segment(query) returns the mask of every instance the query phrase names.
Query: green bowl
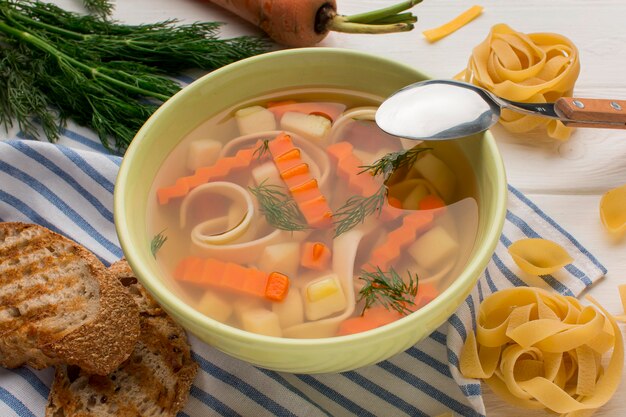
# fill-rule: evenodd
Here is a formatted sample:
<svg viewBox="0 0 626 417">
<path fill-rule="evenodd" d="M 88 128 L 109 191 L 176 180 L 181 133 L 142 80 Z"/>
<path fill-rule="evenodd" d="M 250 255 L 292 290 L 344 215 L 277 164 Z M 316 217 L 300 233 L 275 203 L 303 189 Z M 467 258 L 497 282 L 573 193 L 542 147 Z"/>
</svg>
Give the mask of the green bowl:
<svg viewBox="0 0 626 417">
<path fill-rule="evenodd" d="M 147 199 L 153 178 L 162 162 L 183 137 L 211 116 L 247 100 L 278 90 L 303 87 L 328 87 L 354 90 L 385 97 L 404 86 L 429 78 L 413 68 L 382 58 L 350 50 L 327 48 L 306 48 L 274 52 L 243 60 L 210 73 L 185 88 L 161 106 L 136 135 L 123 160 L 115 186 L 114 210 L 117 233 L 125 255 L 140 281 L 168 313 L 185 328 L 203 341 L 232 356 L 264 368 L 295 373 L 317 373 L 346 371 L 381 361 L 407 349 L 430 334 L 450 317 L 469 294 L 490 259 L 500 235 L 505 216 L 507 189 L 504 168 L 494 140 L 489 132 L 477 137 L 459 140 L 458 144 L 470 163 L 477 180 L 479 219 L 477 240 L 467 265 L 458 278 L 437 298 L 418 311 L 393 323 L 360 334 L 322 339 L 286 339 L 254 334 L 218 322 L 200 313 L 177 297 L 171 289 L 150 252 L 146 221 Z"/>
</svg>

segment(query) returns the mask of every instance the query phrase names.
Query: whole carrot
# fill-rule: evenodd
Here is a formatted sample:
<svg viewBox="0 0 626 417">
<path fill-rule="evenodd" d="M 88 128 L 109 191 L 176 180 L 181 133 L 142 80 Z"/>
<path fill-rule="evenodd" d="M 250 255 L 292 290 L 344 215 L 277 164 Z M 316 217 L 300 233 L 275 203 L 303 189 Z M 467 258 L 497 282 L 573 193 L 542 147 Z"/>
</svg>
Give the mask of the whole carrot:
<svg viewBox="0 0 626 417">
<path fill-rule="evenodd" d="M 350 33 L 391 33 L 411 30 L 417 19 L 411 12 L 403 12 L 423 0 L 408 0 L 389 7 L 369 12 L 348 16 L 338 15 L 335 0 L 207 0 L 224 8 L 259 27 L 263 30 L 275 41 L 283 45 L 297 47 L 314 45 L 321 41 L 331 31 Z"/>
</svg>

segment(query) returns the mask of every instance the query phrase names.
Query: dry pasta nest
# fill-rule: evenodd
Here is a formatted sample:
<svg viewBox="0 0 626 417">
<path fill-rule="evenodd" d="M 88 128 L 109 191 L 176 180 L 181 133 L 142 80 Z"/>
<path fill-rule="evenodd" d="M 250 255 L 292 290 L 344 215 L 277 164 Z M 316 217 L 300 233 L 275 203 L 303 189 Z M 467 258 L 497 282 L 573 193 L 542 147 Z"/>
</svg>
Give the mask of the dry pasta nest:
<svg viewBox="0 0 626 417">
<path fill-rule="evenodd" d="M 482 302 L 479 309 L 475 334 L 470 332 L 461 354 L 460 370 L 465 377 L 484 379 L 493 391 L 512 404 L 529 409 L 545 409 L 570 417 L 586 416 L 607 402 L 615 392 L 621 379 L 624 357 L 622 336 L 615 319 L 590 297 L 595 306 L 584 306 L 575 298 L 551 293 L 541 289 L 528 287 L 503 290 L 493 294 Z M 602 365 L 603 355 L 612 350 L 606 366 Z"/>
</svg>

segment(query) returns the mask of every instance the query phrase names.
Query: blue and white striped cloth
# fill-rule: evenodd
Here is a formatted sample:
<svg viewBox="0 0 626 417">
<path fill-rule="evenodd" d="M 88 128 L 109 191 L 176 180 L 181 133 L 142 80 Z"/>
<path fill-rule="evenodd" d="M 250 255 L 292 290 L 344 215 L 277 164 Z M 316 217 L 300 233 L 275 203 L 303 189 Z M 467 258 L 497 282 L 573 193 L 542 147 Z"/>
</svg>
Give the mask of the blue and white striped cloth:
<svg viewBox="0 0 626 417">
<path fill-rule="evenodd" d="M 493 258 L 472 294 L 449 321 L 427 338 L 406 351 L 378 364 L 342 374 L 308 375 L 280 373 L 260 369 L 230 357 L 197 340 L 192 338 L 193 354 L 201 368 L 181 417 L 232 416 L 435 416 L 448 411 L 459 416 L 486 416 L 479 381 L 463 379 L 458 373 L 459 352 L 467 333 L 471 330 L 479 301 L 498 289 L 514 286 L 537 285 L 569 295 L 577 295 L 607 272 L 605 268 L 570 235 L 517 190 L 510 186 L 508 211 L 503 233 Z M 112 208 L 114 183 L 121 157 L 107 155 L 92 132 L 73 127 L 65 131 L 58 145 L 25 139 L 0 142 L 0 221 L 17 221 L 37 223 L 68 236 L 92 250 L 106 265 L 123 256 L 114 231 Z M 53 370 L 37 371 L 24 367 L 11 370 L 0 369 L 0 417 L 43 416 Z M 568 250 L 576 261 L 553 276 L 539 278 L 522 275 L 505 250 L 512 242 L 525 237 L 544 237 L 558 242 Z M 10 137 L 21 137 L 16 133 Z"/>
</svg>

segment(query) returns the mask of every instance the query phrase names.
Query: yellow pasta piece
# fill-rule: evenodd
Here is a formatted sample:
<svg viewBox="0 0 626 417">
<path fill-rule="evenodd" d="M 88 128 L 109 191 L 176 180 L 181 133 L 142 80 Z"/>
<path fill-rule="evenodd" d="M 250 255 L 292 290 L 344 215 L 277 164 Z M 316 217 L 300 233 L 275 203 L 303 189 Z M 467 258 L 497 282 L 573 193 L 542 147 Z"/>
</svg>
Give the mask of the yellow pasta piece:
<svg viewBox="0 0 626 417">
<path fill-rule="evenodd" d="M 618 287 L 621 301 L 622 303 L 624 313 L 626 314 L 626 284 L 623 284 Z"/>
<path fill-rule="evenodd" d="M 514 261 L 523 271 L 536 276 L 547 275 L 551 274 L 573 261 L 571 257 L 564 248 L 552 241 L 538 238 L 530 238 L 528 239 L 522 239 L 515 242 L 509 246 L 508 250 Z"/>
<path fill-rule="evenodd" d="M 602 222 L 609 231 L 613 233 L 621 233 L 626 231 L 626 185 L 610 190 L 603 195 L 600 202 L 600 214 Z"/>
<path fill-rule="evenodd" d="M 469 333 L 459 359 L 461 373 L 468 378 L 483 378 L 494 392 L 513 405 L 530 409 L 546 409 L 566 417 L 577 417 L 588 416 L 608 401 L 614 394 L 621 380 L 624 361 L 624 350 L 622 334 L 614 318 L 591 297 L 587 297 L 594 306 L 583 306 L 574 298 L 551 293 L 542 289 L 525 287 L 508 289 L 496 292 L 482 301 L 477 314 L 477 337 Z M 602 353 L 613 349 L 606 367 L 602 366 Z"/>
<path fill-rule="evenodd" d="M 466 69 L 455 77 L 485 88 L 502 97 L 513 101 L 543 103 L 556 101 L 560 97 L 571 96 L 580 70 L 578 51 L 575 45 L 566 37 L 552 33 L 538 33 L 526 34 L 515 31 L 505 24 L 499 24 L 494 26 L 486 39 L 474 49 Z M 556 120 L 517 113 L 504 109 L 501 114 L 500 123 L 509 130 L 516 133 L 526 132 L 539 128 L 545 128 L 550 137 L 561 140 L 569 139 L 571 129 L 564 126 L 562 122 Z"/>
<path fill-rule="evenodd" d="M 450 21 L 436 28 L 423 31 L 423 34 L 429 42 L 434 42 L 453 33 L 470 22 L 481 14 L 483 10 L 483 6 L 475 5 L 465 11 Z"/>
</svg>

